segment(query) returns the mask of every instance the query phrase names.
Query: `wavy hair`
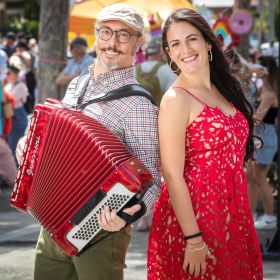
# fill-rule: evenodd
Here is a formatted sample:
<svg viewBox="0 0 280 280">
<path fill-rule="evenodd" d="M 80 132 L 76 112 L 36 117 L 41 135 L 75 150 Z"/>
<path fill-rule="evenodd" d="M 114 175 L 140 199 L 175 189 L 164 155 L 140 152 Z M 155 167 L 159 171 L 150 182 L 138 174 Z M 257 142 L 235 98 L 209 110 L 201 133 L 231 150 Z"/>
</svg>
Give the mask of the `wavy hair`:
<svg viewBox="0 0 280 280">
<path fill-rule="evenodd" d="M 224 53 L 218 40 L 205 19 L 198 13 L 193 10 L 184 8 L 173 11 L 167 19 L 163 28 L 162 43 L 162 47 L 167 57 L 168 64 L 171 62 L 168 52 L 167 32 L 173 23 L 186 22 L 190 24 L 199 30 L 204 38 L 212 47 L 213 60 L 210 63 L 210 79 L 227 101 L 231 103 L 246 117 L 249 127 L 249 133 L 246 145 L 245 162 L 253 158 L 254 151 L 253 130 L 254 126 L 253 115 L 253 109 L 245 96 L 241 79 L 238 79 L 235 73 L 237 69 L 232 69 L 229 60 Z M 182 71 L 178 70 L 175 74 L 179 75 Z M 177 67 L 177 65 L 173 62 L 172 64 Z"/>
</svg>

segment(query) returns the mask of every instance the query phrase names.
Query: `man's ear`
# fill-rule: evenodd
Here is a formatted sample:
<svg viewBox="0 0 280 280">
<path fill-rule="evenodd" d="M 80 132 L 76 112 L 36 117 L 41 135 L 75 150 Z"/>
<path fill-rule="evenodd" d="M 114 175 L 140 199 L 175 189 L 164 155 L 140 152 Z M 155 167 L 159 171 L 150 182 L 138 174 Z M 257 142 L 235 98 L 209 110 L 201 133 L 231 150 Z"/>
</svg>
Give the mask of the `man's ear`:
<svg viewBox="0 0 280 280">
<path fill-rule="evenodd" d="M 137 41 L 136 47 L 137 53 L 142 45 L 142 37 L 143 36 L 139 37 Z"/>
</svg>

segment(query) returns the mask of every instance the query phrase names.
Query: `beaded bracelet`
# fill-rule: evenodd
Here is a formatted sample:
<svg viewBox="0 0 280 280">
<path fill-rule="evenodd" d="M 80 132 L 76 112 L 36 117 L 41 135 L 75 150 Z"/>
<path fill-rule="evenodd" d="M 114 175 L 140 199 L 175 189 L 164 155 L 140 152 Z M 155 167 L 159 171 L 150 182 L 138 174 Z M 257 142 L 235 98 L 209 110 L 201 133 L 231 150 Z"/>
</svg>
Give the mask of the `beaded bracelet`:
<svg viewBox="0 0 280 280">
<path fill-rule="evenodd" d="M 198 233 L 192 235 L 184 236 L 184 240 L 187 240 L 192 239 L 196 237 L 202 236 L 202 232 L 198 232 Z"/>
</svg>

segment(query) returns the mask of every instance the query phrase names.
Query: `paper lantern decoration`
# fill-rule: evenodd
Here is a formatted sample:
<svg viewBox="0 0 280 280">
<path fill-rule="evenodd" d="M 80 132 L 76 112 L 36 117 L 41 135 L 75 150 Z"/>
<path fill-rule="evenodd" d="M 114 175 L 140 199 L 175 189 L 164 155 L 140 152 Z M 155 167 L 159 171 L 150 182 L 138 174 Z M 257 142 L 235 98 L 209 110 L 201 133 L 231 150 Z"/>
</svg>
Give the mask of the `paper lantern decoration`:
<svg viewBox="0 0 280 280">
<path fill-rule="evenodd" d="M 243 34 L 248 33 L 251 29 L 253 25 L 253 19 L 249 12 L 245 10 L 238 10 L 231 15 L 229 19 L 229 24 L 230 28 L 233 33 L 242 35 Z"/>
<path fill-rule="evenodd" d="M 229 27 L 228 28 L 227 18 L 220 18 L 214 23 L 213 27 L 213 31 L 217 38 L 224 43 L 224 47 L 227 48 L 231 45 L 232 41 L 231 34 Z"/>
</svg>

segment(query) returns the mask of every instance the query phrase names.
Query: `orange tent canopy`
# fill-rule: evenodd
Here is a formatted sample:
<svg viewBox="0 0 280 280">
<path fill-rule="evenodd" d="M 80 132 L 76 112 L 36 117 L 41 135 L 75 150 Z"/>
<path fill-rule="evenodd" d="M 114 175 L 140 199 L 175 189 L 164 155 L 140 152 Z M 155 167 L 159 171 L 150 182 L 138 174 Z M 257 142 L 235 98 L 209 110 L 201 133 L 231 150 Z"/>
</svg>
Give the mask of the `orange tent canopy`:
<svg viewBox="0 0 280 280">
<path fill-rule="evenodd" d="M 86 0 L 82 2 L 74 4 L 73 8 L 70 14 L 70 22 L 69 31 L 78 34 L 76 35 L 85 34 L 93 34 L 94 25 L 96 16 L 99 11 L 104 7 L 111 4 L 116 3 L 126 3 L 130 5 L 140 12 L 144 19 L 147 19 L 150 14 L 158 13 L 164 20 L 171 11 L 178 8 L 190 8 L 194 9 L 191 3 L 187 0 L 126 0 L 122 1 L 118 0 Z"/>
</svg>

